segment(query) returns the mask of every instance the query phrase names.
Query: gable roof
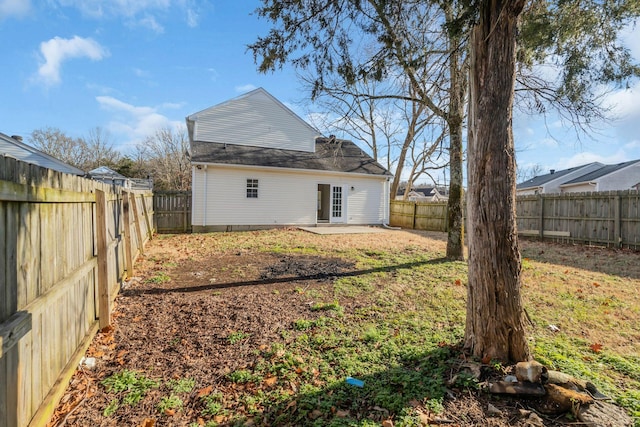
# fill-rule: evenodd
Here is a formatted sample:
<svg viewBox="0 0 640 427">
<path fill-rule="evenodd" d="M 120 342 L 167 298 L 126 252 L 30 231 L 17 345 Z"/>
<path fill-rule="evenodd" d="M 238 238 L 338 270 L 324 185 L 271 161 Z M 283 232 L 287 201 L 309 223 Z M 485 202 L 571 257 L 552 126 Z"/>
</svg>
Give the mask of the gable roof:
<svg viewBox="0 0 640 427">
<path fill-rule="evenodd" d="M 192 145 L 191 162 L 196 163 L 238 165 L 311 170 L 354 173 L 385 176 L 392 176 L 389 172 L 355 144 L 351 141 L 332 138 L 317 137 L 315 141 L 315 152 L 305 152 L 301 151 L 206 142 L 193 141 Z"/>
<path fill-rule="evenodd" d="M 612 165 L 606 165 L 594 171 L 581 176 L 562 184 L 561 186 L 571 185 L 581 183 L 590 182 L 602 177 L 618 171 L 634 164 L 640 162 L 640 159 L 630 161 Z"/>
<path fill-rule="evenodd" d="M 264 89 L 258 88 L 240 96 L 205 109 L 190 115 L 186 119 L 188 132 L 190 141 L 201 141 L 274 148 L 308 151 L 314 151 L 314 139 L 322 134 L 314 128 Z"/>
<path fill-rule="evenodd" d="M 100 176 L 119 179 L 126 179 L 128 178 L 123 175 L 122 175 L 106 166 L 100 166 L 88 172 L 92 177 L 95 176 Z"/>
<path fill-rule="evenodd" d="M 57 171 L 70 174 L 83 176 L 86 173 L 80 169 L 63 162 L 33 147 L 28 145 L 13 137 L 0 133 L 0 155 L 8 156 L 24 162 L 29 163 Z"/>
<path fill-rule="evenodd" d="M 529 188 L 538 187 L 560 178 L 571 173 L 590 166 L 594 165 L 598 165 L 605 166 L 598 162 L 593 162 L 588 164 L 587 164 L 570 168 L 564 170 L 556 171 L 543 175 L 536 176 L 528 180 L 521 183 L 517 184 L 516 189 L 525 189 Z"/>
</svg>

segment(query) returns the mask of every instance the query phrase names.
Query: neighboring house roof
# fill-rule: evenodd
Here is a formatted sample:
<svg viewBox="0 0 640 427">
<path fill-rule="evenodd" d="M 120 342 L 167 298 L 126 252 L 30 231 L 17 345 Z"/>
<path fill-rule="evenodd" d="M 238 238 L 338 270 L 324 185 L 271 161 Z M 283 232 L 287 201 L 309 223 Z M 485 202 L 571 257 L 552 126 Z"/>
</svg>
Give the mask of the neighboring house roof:
<svg viewBox="0 0 640 427">
<path fill-rule="evenodd" d="M 88 172 L 89 176 L 96 177 L 98 176 L 103 177 L 107 177 L 115 179 L 128 179 L 128 178 L 109 168 L 105 166 L 101 166 Z"/>
<path fill-rule="evenodd" d="M 21 161 L 61 172 L 76 175 L 85 175 L 84 171 L 61 161 L 35 148 L 25 144 L 16 137 L 10 137 L 0 132 L 0 155 L 8 156 Z"/>
<path fill-rule="evenodd" d="M 640 162 L 640 159 L 612 165 L 606 165 L 601 168 L 564 183 L 561 186 L 573 185 L 581 183 L 585 183 L 592 182 L 602 177 L 618 171 L 634 164 Z"/>
<path fill-rule="evenodd" d="M 534 177 L 528 180 L 521 183 L 517 184 L 516 188 L 520 190 L 539 187 L 550 182 L 558 179 L 562 177 L 578 170 L 596 164 L 603 165 L 597 162 L 593 162 L 591 163 L 571 168 L 552 172 L 547 174 Z"/>
<path fill-rule="evenodd" d="M 315 141 L 315 152 L 309 152 L 271 148 L 193 141 L 192 145 L 191 162 L 196 163 L 206 163 L 270 167 L 313 170 L 391 176 L 389 172 L 351 141 L 332 138 L 317 137 Z"/>
</svg>

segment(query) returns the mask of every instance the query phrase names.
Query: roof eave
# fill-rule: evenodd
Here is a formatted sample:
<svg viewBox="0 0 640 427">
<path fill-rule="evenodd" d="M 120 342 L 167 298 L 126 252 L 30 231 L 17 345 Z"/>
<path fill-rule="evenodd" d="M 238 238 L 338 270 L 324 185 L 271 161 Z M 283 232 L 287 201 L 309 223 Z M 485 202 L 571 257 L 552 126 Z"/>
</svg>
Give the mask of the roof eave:
<svg viewBox="0 0 640 427">
<path fill-rule="evenodd" d="M 356 176 L 388 179 L 394 176 L 387 171 L 383 174 L 362 173 L 358 172 L 333 171 L 317 169 L 289 168 L 285 167 L 263 166 L 238 164 L 191 161 L 192 166 L 203 166 L 207 167 L 211 166 L 227 168 L 254 169 L 273 171 L 302 172 L 306 173 L 319 174 L 335 175 Z"/>
</svg>

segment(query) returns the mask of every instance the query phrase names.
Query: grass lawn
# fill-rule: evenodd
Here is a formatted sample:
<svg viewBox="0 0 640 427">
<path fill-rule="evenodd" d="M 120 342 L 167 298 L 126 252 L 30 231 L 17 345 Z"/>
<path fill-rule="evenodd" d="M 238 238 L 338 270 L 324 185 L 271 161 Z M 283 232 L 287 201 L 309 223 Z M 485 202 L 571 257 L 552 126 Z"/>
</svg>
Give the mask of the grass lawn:
<svg viewBox="0 0 640 427">
<path fill-rule="evenodd" d="M 457 425 L 526 425 L 518 417 L 518 409 L 536 409 L 535 402 L 517 402 L 487 394 L 475 378 L 458 372 L 465 361 L 459 346 L 464 333 L 467 263 L 444 261 L 445 243 L 443 234 L 401 231 L 361 235 L 318 235 L 288 229 L 270 231 L 158 236 L 146 249 L 135 279 L 118 297 L 114 329 L 98 335 L 86 355 L 97 359 L 96 370 L 77 372 L 52 424 L 64 419 L 68 425 L 177 425 L 191 426 L 252 425 L 418 426 L 445 420 Z M 588 380 L 626 409 L 640 427 L 640 256 L 634 252 L 523 241 L 523 297 L 527 315 L 530 347 L 535 358 L 546 366 Z M 545 425 L 565 425 L 573 420 L 541 413 Z M 497 374 L 507 368 L 493 361 L 485 368 Z M 497 406 L 501 412 L 487 419 L 487 403 Z M 353 385 L 347 379 L 351 377 L 364 382 Z"/>
</svg>

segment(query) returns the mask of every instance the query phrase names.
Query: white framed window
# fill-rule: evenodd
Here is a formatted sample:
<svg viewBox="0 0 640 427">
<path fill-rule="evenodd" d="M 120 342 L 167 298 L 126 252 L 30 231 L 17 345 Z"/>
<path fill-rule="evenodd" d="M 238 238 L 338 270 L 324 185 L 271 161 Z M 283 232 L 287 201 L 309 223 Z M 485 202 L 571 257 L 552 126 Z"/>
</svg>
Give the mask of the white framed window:
<svg viewBox="0 0 640 427">
<path fill-rule="evenodd" d="M 247 179 L 246 193 L 246 197 L 249 198 L 258 198 L 258 179 Z"/>
</svg>

